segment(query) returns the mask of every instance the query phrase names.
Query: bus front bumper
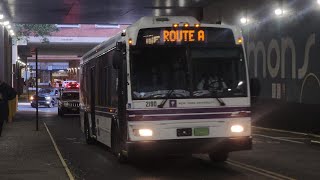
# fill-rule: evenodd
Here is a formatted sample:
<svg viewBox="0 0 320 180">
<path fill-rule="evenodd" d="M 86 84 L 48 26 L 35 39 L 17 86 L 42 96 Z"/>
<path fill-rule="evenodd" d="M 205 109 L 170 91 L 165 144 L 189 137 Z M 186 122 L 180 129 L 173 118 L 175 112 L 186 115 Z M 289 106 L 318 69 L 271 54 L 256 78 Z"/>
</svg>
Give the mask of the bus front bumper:
<svg viewBox="0 0 320 180">
<path fill-rule="evenodd" d="M 177 154 L 198 153 L 221 152 L 221 151 L 226 152 L 238 151 L 245 150 L 252 150 L 252 137 L 250 136 L 248 137 L 238 137 L 220 138 L 198 139 L 190 139 L 168 140 L 149 141 L 137 142 L 127 142 L 127 148 L 128 152 L 137 153 L 155 153 L 160 154 L 158 153 L 169 154 Z"/>
</svg>

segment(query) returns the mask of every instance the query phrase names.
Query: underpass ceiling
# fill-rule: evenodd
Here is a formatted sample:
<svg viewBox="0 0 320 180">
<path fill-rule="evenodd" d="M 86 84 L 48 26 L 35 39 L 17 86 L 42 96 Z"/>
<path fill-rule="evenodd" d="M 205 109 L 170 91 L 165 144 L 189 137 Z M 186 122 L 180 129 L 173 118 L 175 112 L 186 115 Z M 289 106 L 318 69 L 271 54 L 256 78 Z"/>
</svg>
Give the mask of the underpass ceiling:
<svg viewBox="0 0 320 180">
<path fill-rule="evenodd" d="M 100 24 L 130 24 L 143 16 L 150 15 L 192 15 L 201 18 L 202 12 L 202 8 L 217 0 L 115 0 L 53 0 L 3 0 L 2 8 L 12 20 L 15 23 L 28 23 L 39 24 L 43 23 L 60 24 Z"/>
<path fill-rule="evenodd" d="M 263 18 L 266 14 L 266 9 L 272 10 L 270 6 L 278 6 L 281 0 L 0 0 L 0 12 L 5 14 L 13 23 L 48 24 L 131 24 L 143 16 L 162 15 L 190 15 L 206 22 L 214 23 L 220 19 L 228 23 L 239 23 L 239 16 L 247 13 L 255 17 Z M 39 53 L 49 54 L 52 53 L 71 54 L 73 53 L 81 55 L 88 49 L 92 47 L 91 45 L 79 49 L 74 51 L 70 48 L 74 46 L 69 46 L 65 47 L 56 45 L 55 47 L 51 46 L 42 46 L 43 50 Z M 66 49 L 71 49 L 66 53 Z M 288 0 L 284 2 L 289 2 L 292 0 Z M 204 19 L 204 12 L 206 15 Z"/>
</svg>

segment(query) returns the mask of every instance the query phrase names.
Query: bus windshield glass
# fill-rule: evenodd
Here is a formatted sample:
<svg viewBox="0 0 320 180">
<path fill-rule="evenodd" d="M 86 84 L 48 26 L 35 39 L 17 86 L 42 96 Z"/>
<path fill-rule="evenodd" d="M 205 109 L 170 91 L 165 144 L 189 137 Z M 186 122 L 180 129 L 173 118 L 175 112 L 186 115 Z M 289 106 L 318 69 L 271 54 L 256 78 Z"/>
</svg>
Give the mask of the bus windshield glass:
<svg viewBox="0 0 320 180">
<path fill-rule="evenodd" d="M 247 96 L 246 70 L 245 66 L 245 62 L 242 54 L 239 48 L 222 49 L 216 48 L 195 48 L 191 50 L 192 77 L 193 85 L 193 97 L 243 97 Z"/>
<path fill-rule="evenodd" d="M 165 98 L 169 91 L 175 90 L 171 93 L 171 97 L 181 98 L 185 98 L 190 97 L 190 93 L 188 90 L 188 71 L 186 59 L 186 48 L 172 47 L 155 47 L 157 48 L 144 47 L 132 51 L 131 68 L 132 72 L 131 75 L 132 81 L 133 99 L 150 99 Z"/>
<path fill-rule="evenodd" d="M 134 100 L 143 99 L 160 99 L 167 98 L 169 93 L 171 98 L 188 98 L 243 97 L 247 96 L 246 70 L 242 52 L 242 48 L 237 47 L 233 48 L 199 48 L 194 47 L 189 49 L 181 46 L 182 47 L 149 47 L 137 48 L 131 51 L 131 75 L 132 95 Z"/>
</svg>

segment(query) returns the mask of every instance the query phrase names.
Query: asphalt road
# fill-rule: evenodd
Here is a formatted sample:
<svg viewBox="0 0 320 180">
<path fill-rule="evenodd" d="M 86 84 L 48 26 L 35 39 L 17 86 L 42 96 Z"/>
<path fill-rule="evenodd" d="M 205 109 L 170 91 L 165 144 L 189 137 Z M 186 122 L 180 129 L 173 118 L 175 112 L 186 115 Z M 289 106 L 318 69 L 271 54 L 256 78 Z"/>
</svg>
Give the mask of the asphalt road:
<svg viewBox="0 0 320 180">
<path fill-rule="evenodd" d="M 249 151 L 231 153 L 229 160 L 225 163 L 219 164 L 214 164 L 209 161 L 207 155 L 193 155 L 192 157 L 156 159 L 139 164 L 120 164 L 110 152 L 107 147 L 100 144 L 96 145 L 87 145 L 80 128 L 79 116 L 69 116 L 61 118 L 57 114 L 57 108 L 41 108 L 40 117 L 47 125 L 56 142 L 61 153 L 72 173 L 76 179 L 94 180 L 107 179 L 161 180 L 172 179 L 238 179 L 308 179 L 312 180 L 316 179 L 320 179 L 320 146 L 312 145 L 308 144 L 308 137 L 286 133 L 273 132 L 265 130 L 258 130 L 254 129 L 254 146 L 253 150 Z M 27 105 L 20 105 L 18 110 L 33 111 L 35 110 Z"/>
</svg>

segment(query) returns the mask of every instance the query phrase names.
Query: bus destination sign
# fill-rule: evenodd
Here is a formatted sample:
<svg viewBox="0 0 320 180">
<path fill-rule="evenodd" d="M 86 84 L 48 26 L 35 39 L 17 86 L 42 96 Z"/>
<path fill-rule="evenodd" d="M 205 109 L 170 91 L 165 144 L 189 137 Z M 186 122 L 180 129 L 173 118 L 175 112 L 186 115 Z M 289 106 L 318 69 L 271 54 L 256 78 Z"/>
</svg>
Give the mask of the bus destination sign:
<svg viewBox="0 0 320 180">
<path fill-rule="evenodd" d="M 140 30 L 137 39 L 137 45 L 166 45 L 173 44 L 171 45 L 178 44 L 202 44 L 204 45 L 210 43 L 236 43 L 231 29 L 219 28 L 190 28 L 186 29 L 164 28 L 150 28 L 148 29 L 144 29 Z"/>
<path fill-rule="evenodd" d="M 161 41 L 164 42 L 203 42 L 205 41 L 205 37 L 206 35 L 204 30 L 198 29 L 191 29 L 187 30 L 181 29 L 176 30 L 172 29 L 174 30 L 162 30 L 161 37 Z"/>
</svg>

